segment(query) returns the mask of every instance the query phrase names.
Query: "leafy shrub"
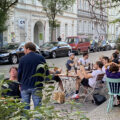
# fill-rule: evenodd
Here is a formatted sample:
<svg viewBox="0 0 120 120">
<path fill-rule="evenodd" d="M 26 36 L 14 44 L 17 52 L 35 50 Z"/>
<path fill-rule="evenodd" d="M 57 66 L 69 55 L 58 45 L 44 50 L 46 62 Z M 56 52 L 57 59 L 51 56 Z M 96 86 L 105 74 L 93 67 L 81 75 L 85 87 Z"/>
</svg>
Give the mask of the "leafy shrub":
<svg viewBox="0 0 120 120">
<path fill-rule="evenodd" d="M 24 108 L 26 104 L 19 101 L 21 100 L 17 99 L 14 99 L 11 97 L 2 98 L 2 86 L 5 82 L 4 80 L 0 80 L 0 120 L 23 120 L 34 119 L 34 118 L 42 120 L 90 120 L 84 116 L 83 112 L 79 111 L 76 111 L 76 107 L 80 107 L 82 105 L 78 103 L 73 102 L 75 101 L 67 102 L 64 104 L 69 104 L 71 105 L 71 109 L 67 110 L 69 109 L 65 108 L 61 110 L 56 110 L 54 106 L 51 101 L 51 97 L 53 93 L 55 86 L 54 88 L 54 84 L 52 84 L 51 85 L 51 81 L 54 82 L 55 81 L 52 81 L 52 76 L 50 75 L 46 76 L 46 72 L 49 68 L 47 64 L 44 65 L 39 65 L 37 69 L 37 71 L 40 67 L 44 68 L 44 74 L 37 73 L 32 77 L 37 76 L 41 76 L 45 79 L 44 80 L 43 82 L 37 82 L 36 85 L 40 83 L 44 84 L 43 85 L 43 90 L 41 91 L 37 91 L 37 93 L 36 94 L 43 98 L 42 103 L 42 105 L 37 107 L 33 110 L 25 110 Z M 46 81 L 46 78 L 48 78 L 51 80 L 49 81 Z M 74 108 L 74 113 L 73 111 Z M 43 94 L 44 92 L 44 96 Z"/>
</svg>

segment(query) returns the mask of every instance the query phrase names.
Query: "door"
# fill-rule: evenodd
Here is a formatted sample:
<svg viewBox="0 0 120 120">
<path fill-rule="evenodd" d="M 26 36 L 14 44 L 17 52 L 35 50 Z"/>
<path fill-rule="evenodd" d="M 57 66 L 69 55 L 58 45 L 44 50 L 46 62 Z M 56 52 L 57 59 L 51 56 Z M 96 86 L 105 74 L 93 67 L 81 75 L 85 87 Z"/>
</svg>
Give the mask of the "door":
<svg viewBox="0 0 120 120">
<path fill-rule="evenodd" d="M 65 49 L 64 42 L 59 42 L 58 45 L 58 54 L 59 56 L 63 56 L 65 53 Z"/>
<path fill-rule="evenodd" d="M 68 44 L 64 42 L 63 45 L 63 52 L 65 56 L 69 54 L 68 53 L 70 49 Z"/>
<path fill-rule="evenodd" d="M 81 38 L 79 38 L 78 48 L 82 53 L 84 50 L 84 45 L 83 47 L 84 43 L 83 45 L 83 39 Z"/>
</svg>

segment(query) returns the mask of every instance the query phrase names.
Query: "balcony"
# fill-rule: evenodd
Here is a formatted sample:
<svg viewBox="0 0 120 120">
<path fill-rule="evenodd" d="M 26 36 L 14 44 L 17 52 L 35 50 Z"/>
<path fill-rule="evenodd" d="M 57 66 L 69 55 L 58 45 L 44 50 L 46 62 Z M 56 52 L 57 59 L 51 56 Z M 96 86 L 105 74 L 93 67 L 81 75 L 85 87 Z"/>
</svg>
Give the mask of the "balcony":
<svg viewBox="0 0 120 120">
<path fill-rule="evenodd" d="M 103 15 L 101 19 L 101 15 L 97 13 L 94 15 L 95 14 L 90 13 L 92 12 L 81 10 L 79 8 L 78 13 L 78 17 L 83 17 L 93 19 L 94 17 L 94 16 L 98 17 L 96 18 L 99 19 L 103 20 L 108 21 L 108 17 L 104 15 L 104 17 Z"/>
</svg>

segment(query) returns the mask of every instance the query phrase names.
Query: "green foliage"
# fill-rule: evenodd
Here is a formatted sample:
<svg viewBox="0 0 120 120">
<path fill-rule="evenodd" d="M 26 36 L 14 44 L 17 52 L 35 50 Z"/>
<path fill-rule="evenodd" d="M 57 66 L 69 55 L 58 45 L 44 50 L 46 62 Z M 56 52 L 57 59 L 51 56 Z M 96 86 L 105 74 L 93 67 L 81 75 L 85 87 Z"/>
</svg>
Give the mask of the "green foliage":
<svg viewBox="0 0 120 120">
<path fill-rule="evenodd" d="M 117 51 L 118 49 L 120 52 L 120 38 L 118 38 L 116 42 L 117 47 Z"/>
<path fill-rule="evenodd" d="M 69 110 L 64 107 L 62 110 L 56 110 L 55 106 L 54 108 L 53 100 L 51 100 L 51 97 L 55 88 L 53 82 L 50 75 L 46 76 L 46 71 L 50 68 L 54 68 L 52 67 L 48 67 L 48 65 L 47 64 L 43 65 L 38 65 L 37 69 L 36 70 L 40 69 L 38 68 L 43 68 L 44 70 L 43 76 L 42 74 L 37 74 L 32 77 L 39 76 L 44 78 L 44 80 L 43 82 L 35 83 L 38 84 L 42 83 L 43 85 L 43 89 L 41 92 L 40 90 L 35 93 L 41 97 L 42 97 L 42 104 L 43 105 L 39 106 L 33 110 L 25 110 L 24 108 L 26 104 L 25 103 L 21 103 L 19 99 L 14 99 L 10 97 L 6 97 L 5 99 L 1 99 L 2 98 L 2 94 L 1 94 L 0 95 L 0 120 L 26 120 L 35 118 L 43 120 L 89 120 L 85 115 L 84 117 L 84 112 L 80 111 L 77 111 L 76 108 L 78 108 L 82 105 L 79 103 L 77 103 L 73 101 L 67 102 L 66 101 L 65 105 L 70 105 L 70 109 Z M 2 93 L 2 89 L 3 83 L 4 85 L 6 81 L 2 80 L 0 80 L 0 93 Z M 48 78 L 51 80 L 49 81 L 45 81 L 46 78 Z M 52 81 L 52 84 L 51 82 Z"/>
<path fill-rule="evenodd" d="M 58 26 L 56 18 L 57 15 L 62 15 L 64 11 L 69 9 L 70 8 L 71 8 L 75 1 L 76 0 L 38 0 L 42 3 L 43 9 L 46 13 L 47 17 L 48 17 L 51 28 L 51 39 L 53 39 L 53 34 L 54 28 L 56 28 Z"/>
<path fill-rule="evenodd" d="M 12 6 L 13 7 L 18 1 L 19 0 L 0 0 L 0 18 L 1 16 L 0 23 L 0 33 L 1 33 L 7 29 L 6 22 L 8 18 L 8 12 Z"/>
<path fill-rule="evenodd" d="M 112 0 L 112 2 L 120 2 L 120 0 Z"/>
<path fill-rule="evenodd" d="M 72 6 L 75 1 L 76 0 L 40 0 L 43 6 L 43 10 L 46 12 L 48 17 L 50 21 L 54 21 L 52 20 L 55 19 L 56 15 L 60 15 L 61 14 L 66 10 Z"/>
</svg>

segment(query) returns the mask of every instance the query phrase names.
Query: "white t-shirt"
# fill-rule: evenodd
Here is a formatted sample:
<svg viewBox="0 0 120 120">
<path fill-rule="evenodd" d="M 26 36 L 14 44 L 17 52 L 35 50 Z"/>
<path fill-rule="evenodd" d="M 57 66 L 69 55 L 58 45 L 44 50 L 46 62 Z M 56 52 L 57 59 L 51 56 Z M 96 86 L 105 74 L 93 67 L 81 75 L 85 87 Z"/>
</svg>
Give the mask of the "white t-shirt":
<svg viewBox="0 0 120 120">
<path fill-rule="evenodd" d="M 77 61 L 80 62 L 83 66 L 84 64 L 84 66 L 89 64 L 90 63 L 89 59 L 84 60 L 84 58 L 81 58 Z"/>
<path fill-rule="evenodd" d="M 105 72 L 106 74 L 106 70 L 104 65 L 102 68 L 103 73 L 105 74 L 102 81 L 106 81 L 107 76 L 106 76 Z M 109 69 L 109 66 L 106 68 Z"/>
<path fill-rule="evenodd" d="M 89 78 L 88 82 L 89 80 L 89 84 L 91 87 L 95 87 L 96 83 L 97 76 L 100 74 L 103 74 L 103 71 L 101 70 L 94 70 L 92 73 L 92 78 Z"/>
<path fill-rule="evenodd" d="M 105 66 L 103 66 L 102 69 L 103 73 L 107 72 L 105 70 Z"/>
</svg>

